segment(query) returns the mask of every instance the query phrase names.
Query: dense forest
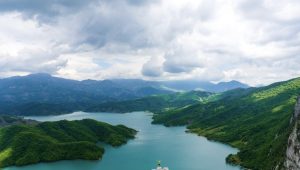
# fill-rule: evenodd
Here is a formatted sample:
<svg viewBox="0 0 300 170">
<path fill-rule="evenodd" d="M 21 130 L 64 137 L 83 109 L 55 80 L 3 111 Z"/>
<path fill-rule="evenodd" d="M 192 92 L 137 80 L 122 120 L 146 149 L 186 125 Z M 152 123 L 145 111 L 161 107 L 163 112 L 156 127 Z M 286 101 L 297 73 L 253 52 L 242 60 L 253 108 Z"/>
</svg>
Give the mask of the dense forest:
<svg viewBox="0 0 300 170">
<path fill-rule="evenodd" d="M 107 112 L 116 112 L 120 113 L 138 111 L 144 111 L 159 112 L 167 110 L 176 108 L 183 107 L 201 102 L 203 102 L 215 95 L 215 93 L 199 91 L 192 91 L 188 92 L 180 92 L 169 94 L 156 95 L 142 98 L 133 100 L 122 101 L 118 102 L 110 102 L 92 106 L 88 108 L 84 109 L 84 111 L 91 112 L 100 112 L 98 111 Z"/>
<path fill-rule="evenodd" d="M 287 140 L 291 130 L 290 120 L 293 113 L 297 97 L 300 93 L 300 78 L 277 83 L 264 87 L 244 89 L 239 89 L 228 91 L 209 101 L 182 108 L 170 110 L 155 115 L 153 123 L 162 124 L 169 126 L 186 125 L 190 132 L 205 136 L 209 139 L 224 142 L 240 149 L 237 155 L 230 155 L 226 158 L 228 162 L 240 165 L 247 168 L 256 169 L 273 169 L 276 167 L 282 167 L 283 162 L 287 145 Z"/>
<path fill-rule="evenodd" d="M 45 122 L 32 125 L 25 125 L 21 124 L 0 128 L 0 167 L 12 166 L 13 165 L 19 166 L 37 163 L 40 162 L 49 162 L 61 160 L 70 160 L 79 159 L 96 160 L 101 159 L 105 149 L 97 142 L 102 142 L 114 146 L 119 146 L 126 143 L 130 139 L 134 138 L 137 131 L 126 127 L 122 125 L 113 126 L 105 123 L 89 119 L 83 119 L 85 120 L 69 121 L 64 120 L 55 122 Z"/>
</svg>

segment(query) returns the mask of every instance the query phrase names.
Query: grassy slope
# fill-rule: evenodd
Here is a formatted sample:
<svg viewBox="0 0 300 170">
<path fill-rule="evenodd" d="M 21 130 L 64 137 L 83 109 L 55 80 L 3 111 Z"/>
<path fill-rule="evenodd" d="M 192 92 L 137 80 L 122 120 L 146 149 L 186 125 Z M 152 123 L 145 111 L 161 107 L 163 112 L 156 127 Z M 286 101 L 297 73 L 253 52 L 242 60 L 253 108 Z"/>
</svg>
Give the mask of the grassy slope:
<svg viewBox="0 0 300 170">
<path fill-rule="evenodd" d="M 86 119 L 78 121 L 66 121 L 66 120 L 55 122 L 45 122 L 34 126 L 22 125 L 15 125 L 3 128 L 0 129 L 0 167 L 15 165 L 19 166 L 41 162 L 48 162 L 60 160 L 68 160 L 79 159 L 96 160 L 101 158 L 104 152 L 104 149 L 96 144 L 99 141 L 104 142 L 113 146 L 118 146 L 127 142 L 128 139 L 134 138 L 136 131 L 121 125 L 115 126 L 89 119 Z"/>
<path fill-rule="evenodd" d="M 204 101 L 208 97 L 214 94 L 209 92 L 195 91 L 190 91 L 192 92 L 176 93 L 169 94 L 163 95 L 159 95 L 151 96 L 139 99 L 126 101 L 117 102 L 113 102 L 101 104 L 91 107 L 85 110 L 85 111 L 94 112 L 102 111 L 111 112 L 124 112 L 141 111 L 145 111 L 145 110 L 153 112 L 158 112 L 185 106 L 198 103 Z"/>
<path fill-rule="evenodd" d="M 252 88 L 244 90 L 235 90 L 225 93 L 223 97 L 204 104 L 198 104 L 185 108 L 168 111 L 154 117 L 154 123 L 162 123 L 168 126 L 177 125 L 184 125 L 188 124 L 188 128 L 193 132 L 207 137 L 210 139 L 227 143 L 240 149 L 240 152 L 236 155 L 232 155 L 226 159 L 230 162 L 240 164 L 245 167 L 255 169 L 272 169 L 277 166 L 282 166 L 287 141 L 290 130 L 289 121 L 292 115 L 297 96 L 300 94 L 300 78 L 284 82 L 276 83 L 266 87 L 258 88 Z"/>
</svg>

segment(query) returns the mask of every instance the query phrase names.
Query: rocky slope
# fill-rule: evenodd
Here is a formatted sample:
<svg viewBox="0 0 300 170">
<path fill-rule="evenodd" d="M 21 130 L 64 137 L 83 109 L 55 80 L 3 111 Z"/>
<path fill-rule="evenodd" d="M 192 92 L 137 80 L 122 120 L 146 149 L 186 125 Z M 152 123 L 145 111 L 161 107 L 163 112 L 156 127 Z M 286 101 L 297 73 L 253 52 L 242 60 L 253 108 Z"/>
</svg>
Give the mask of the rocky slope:
<svg viewBox="0 0 300 170">
<path fill-rule="evenodd" d="M 0 128 L 3 127 L 13 125 L 34 125 L 38 123 L 37 121 L 28 119 L 24 119 L 20 117 L 14 116 L 0 115 Z"/>
<path fill-rule="evenodd" d="M 299 170 L 300 168 L 300 127 L 300 122 L 299 118 L 300 112 L 300 97 L 299 95 L 295 109 L 294 115 L 291 120 L 291 124 L 295 124 L 292 126 L 294 126 L 292 131 L 288 139 L 288 144 L 286 152 L 286 157 L 284 165 L 284 169 L 291 170 Z"/>
</svg>

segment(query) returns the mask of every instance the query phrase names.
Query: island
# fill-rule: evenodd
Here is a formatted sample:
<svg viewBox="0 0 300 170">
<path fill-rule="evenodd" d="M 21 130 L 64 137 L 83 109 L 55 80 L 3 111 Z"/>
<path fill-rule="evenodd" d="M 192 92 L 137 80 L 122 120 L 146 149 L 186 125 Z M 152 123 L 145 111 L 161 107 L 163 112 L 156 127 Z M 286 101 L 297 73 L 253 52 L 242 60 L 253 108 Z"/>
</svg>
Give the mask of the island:
<svg viewBox="0 0 300 170">
<path fill-rule="evenodd" d="M 84 119 L 82 120 L 77 120 L 71 121 L 63 120 L 55 122 L 47 122 L 27 124 L 28 123 L 20 123 L 0 128 L 0 167 L 15 166 L 20 166 L 44 162 L 52 162 L 62 160 L 74 160 L 78 159 L 89 160 L 97 160 L 101 159 L 105 149 L 98 143 L 104 143 L 116 147 L 126 143 L 129 139 L 133 139 L 138 131 L 127 127 L 123 125 L 118 125 L 114 126 L 103 122 L 99 122 L 91 119 Z"/>
</svg>

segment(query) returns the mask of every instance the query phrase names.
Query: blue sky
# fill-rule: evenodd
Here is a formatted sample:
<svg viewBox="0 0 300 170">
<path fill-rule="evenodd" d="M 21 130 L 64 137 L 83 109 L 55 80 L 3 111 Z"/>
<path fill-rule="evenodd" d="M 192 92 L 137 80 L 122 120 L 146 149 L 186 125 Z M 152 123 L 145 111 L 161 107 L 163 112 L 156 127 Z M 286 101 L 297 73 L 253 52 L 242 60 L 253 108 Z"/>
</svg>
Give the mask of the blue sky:
<svg viewBox="0 0 300 170">
<path fill-rule="evenodd" d="M 252 85 L 267 84 L 300 76 L 300 0 L 294 0 L 143 0 L 49 0 L 45 1 L 35 0 L 0 0 L 0 77 L 4 77 L 41 72 L 45 72 L 62 77 L 76 79 L 139 78 L 154 80 L 192 79 L 212 81 L 221 81 L 238 80 Z"/>
</svg>

